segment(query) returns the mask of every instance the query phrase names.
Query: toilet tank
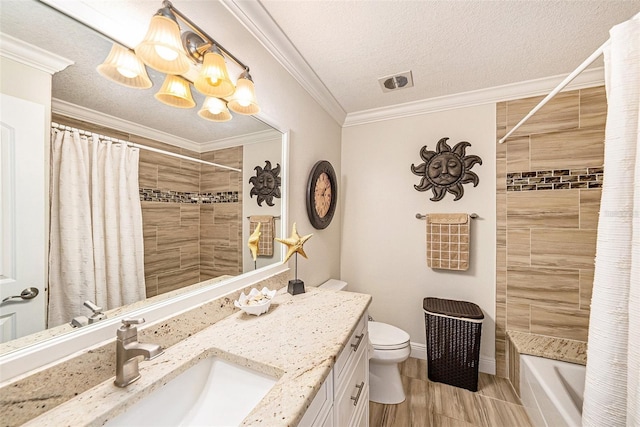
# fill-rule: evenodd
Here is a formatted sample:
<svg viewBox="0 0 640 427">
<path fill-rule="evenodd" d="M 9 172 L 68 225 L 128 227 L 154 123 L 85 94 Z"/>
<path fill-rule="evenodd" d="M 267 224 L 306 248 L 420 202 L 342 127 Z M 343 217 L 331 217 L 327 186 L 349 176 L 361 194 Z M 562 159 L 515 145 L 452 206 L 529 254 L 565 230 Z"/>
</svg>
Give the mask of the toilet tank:
<svg viewBox="0 0 640 427">
<path fill-rule="evenodd" d="M 335 279 L 330 279 L 325 282 L 319 286 L 321 288 L 325 290 L 343 291 L 347 291 L 347 282 Z"/>
</svg>

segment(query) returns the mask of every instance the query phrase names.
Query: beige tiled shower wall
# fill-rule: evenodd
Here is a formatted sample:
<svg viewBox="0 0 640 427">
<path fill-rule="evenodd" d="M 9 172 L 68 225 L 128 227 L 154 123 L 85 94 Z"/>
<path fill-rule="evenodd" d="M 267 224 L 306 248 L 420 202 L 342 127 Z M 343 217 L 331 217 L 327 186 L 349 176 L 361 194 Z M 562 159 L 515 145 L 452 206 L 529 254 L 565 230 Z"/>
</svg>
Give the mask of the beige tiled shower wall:
<svg viewBox="0 0 640 427">
<path fill-rule="evenodd" d="M 177 193 L 207 193 L 238 192 L 238 201 L 230 203 L 188 203 L 149 201 L 141 201 L 143 220 L 145 283 L 148 298 L 222 275 L 236 275 L 242 273 L 242 263 L 241 252 L 242 174 L 171 157 L 145 150 L 140 150 L 139 173 L 139 185 L 141 189 Z M 189 150 L 89 123 L 54 114 L 53 121 L 74 127 L 180 154 L 241 168 L 242 156 L 242 146 L 208 152 L 202 154 Z"/>
<path fill-rule="evenodd" d="M 201 176 L 200 189 L 201 193 L 215 193 L 227 191 L 238 191 L 238 203 L 200 204 L 200 280 L 205 280 L 223 275 L 237 275 L 243 273 L 242 262 L 242 173 L 207 166 L 203 166 Z M 242 146 L 202 153 L 202 159 L 208 161 L 238 168 L 242 168 L 243 151 Z"/>
<path fill-rule="evenodd" d="M 151 201 L 142 201 L 143 228 L 144 238 L 145 281 L 148 298 L 171 291 L 199 282 L 200 270 L 199 251 L 200 231 L 200 213 L 198 204 Z M 139 167 L 139 184 L 141 188 L 152 190 L 194 193 L 199 193 L 201 164 L 170 157 L 166 155 L 141 149 Z M 192 151 L 132 135 L 131 140 L 146 145 L 191 157 L 200 158 L 200 154 Z"/>
<path fill-rule="evenodd" d="M 560 93 L 504 143 L 497 146 L 497 244 L 496 356 L 497 376 L 508 377 L 509 371 L 505 331 L 512 330 L 587 342 L 591 289 L 593 278 L 597 224 L 603 172 L 604 135 L 607 105 L 604 86 Z M 497 103 L 497 139 L 501 137 L 540 101 L 541 97 Z"/>
<path fill-rule="evenodd" d="M 145 249 L 145 278 L 148 297 L 175 290 L 205 280 L 225 275 L 237 275 L 242 273 L 241 244 L 241 227 L 242 199 L 240 194 L 237 202 L 227 203 L 182 203 L 147 201 L 142 202 Z M 202 195 L 237 191 L 242 192 L 241 180 L 243 174 L 196 163 L 177 159 L 147 151 L 140 151 L 140 187 L 145 188 L 188 193 L 198 193 Z M 207 152 L 201 154 L 165 144 L 151 142 L 147 140 L 142 143 L 204 160 L 241 168 L 242 156 L 242 147 L 237 147 Z"/>
</svg>

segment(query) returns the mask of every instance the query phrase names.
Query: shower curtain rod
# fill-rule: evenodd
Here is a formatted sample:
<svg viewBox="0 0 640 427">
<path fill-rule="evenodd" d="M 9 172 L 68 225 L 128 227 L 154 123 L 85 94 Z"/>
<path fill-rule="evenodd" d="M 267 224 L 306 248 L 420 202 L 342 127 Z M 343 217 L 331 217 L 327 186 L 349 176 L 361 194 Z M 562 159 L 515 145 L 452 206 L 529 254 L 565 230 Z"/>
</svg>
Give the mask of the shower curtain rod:
<svg viewBox="0 0 640 427">
<path fill-rule="evenodd" d="M 57 129 L 73 131 L 77 131 L 82 135 L 94 135 L 101 139 L 127 145 L 127 146 L 141 149 L 167 155 L 173 157 L 221 168 L 239 172 L 243 170 L 223 165 L 198 159 L 184 155 L 170 152 L 168 151 L 151 147 L 141 144 L 129 141 L 127 141 L 88 131 L 68 126 L 54 122 L 51 122 L 51 127 Z"/>
<path fill-rule="evenodd" d="M 569 84 L 573 80 L 590 65 L 602 54 L 605 47 L 609 42 L 609 40 L 607 40 L 581 64 L 572 72 L 537 105 L 518 123 L 504 136 L 498 141 L 501 144 L 520 127 L 532 116 L 538 111 L 551 99 L 555 96 Z"/>
</svg>

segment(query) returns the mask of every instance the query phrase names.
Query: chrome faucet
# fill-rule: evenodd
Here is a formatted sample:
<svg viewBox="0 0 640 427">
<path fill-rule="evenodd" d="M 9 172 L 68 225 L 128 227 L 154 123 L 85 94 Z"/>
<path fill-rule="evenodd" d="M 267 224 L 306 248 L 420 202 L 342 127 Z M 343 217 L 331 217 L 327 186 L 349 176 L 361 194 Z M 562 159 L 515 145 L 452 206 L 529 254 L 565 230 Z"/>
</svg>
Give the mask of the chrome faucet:
<svg viewBox="0 0 640 427">
<path fill-rule="evenodd" d="M 83 305 L 91 310 L 93 313 L 90 317 L 84 316 L 77 316 L 72 319 L 71 324 L 74 327 L 82 327 L 96 322 L 107 318 L 107 316 L 103 313 L 103 309 L 88 299 Z"/>
<path fill-rule="evenodd" d="M 139 319 L 126 319 L 122 320 L 123 325 L 117 330 L 116 353 L 116 376 L 114 384 L 119 387 L 125 387 L 134 382 L 140 378 L 138 361 L 139 362 L 138 356 L 143 356 L 146 361 L 152 359 L 163 353 L 162 349 L 159 345 L 153 344 L 145 344 L 137 342 L 137 329 L 135 325 L 144 323 L 145 319 L 141 318 Z"/>
</svg>

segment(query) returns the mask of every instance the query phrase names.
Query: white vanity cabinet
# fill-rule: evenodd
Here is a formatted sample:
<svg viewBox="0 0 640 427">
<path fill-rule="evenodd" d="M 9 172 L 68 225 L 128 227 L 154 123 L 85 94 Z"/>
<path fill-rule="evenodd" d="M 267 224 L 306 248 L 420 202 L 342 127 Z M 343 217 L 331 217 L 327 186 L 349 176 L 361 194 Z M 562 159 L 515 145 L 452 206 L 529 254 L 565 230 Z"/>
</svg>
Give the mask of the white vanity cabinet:
<svg viewBox="0 0 640 427">
<path fill-rule="evenodd" d="M 353 426 L 368 425 L 369 381 L 369 369 L 368 332 L 367 325 L 368 317 L 366 313 L 359 322 L 349 341 L 339 356 L 333 369 L 334 393 L 334 426 Z"/>
<path fill-rule="evenodd" d="M 345 347 L 336 360 L 335 365 L 299 424 L 302 427 L 310 426 L 315 427 L 345 427 L 349 426 L 360 427 L 368 427 L 369 389 L 369 357 L 367 325 L 368 317 L 366 312 L 359 321 L 356 328 Z"/>
</svg>

